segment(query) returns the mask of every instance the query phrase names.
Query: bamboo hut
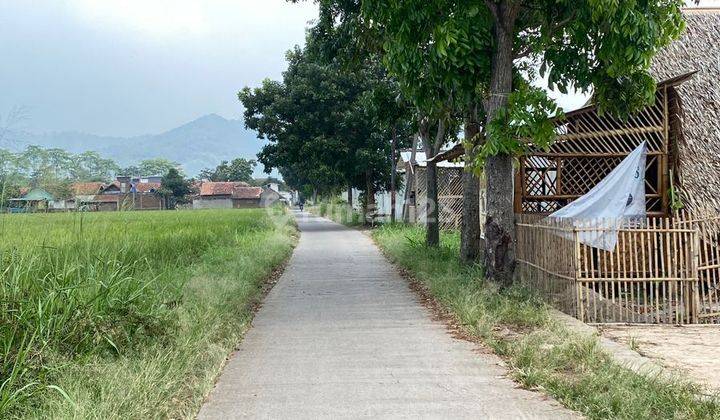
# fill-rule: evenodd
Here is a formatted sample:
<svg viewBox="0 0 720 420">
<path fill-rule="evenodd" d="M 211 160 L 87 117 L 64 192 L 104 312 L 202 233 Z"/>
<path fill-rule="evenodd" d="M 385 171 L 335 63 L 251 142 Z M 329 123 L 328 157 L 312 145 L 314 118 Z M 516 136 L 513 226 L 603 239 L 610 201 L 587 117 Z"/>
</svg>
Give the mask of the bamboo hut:
<svg viewBox="0 0 720 420">
<path fill-rule="evenodd" d="M 515 181 L 515 209 L 518 214 L 517 246 L 520 276 L 540 290 L 562 309 L 586 322 L 693 323 L 720 323 L 720 256 L 719 245 L 720 183 L 716 182 L 720 173 L 720 9 L 687 9 L 685 13 L 687 29 L 681 38 L 658 53 L 651 66 L 651 72 L 658 82 L 655 103 L 624 121 L 598 113 L 593 104 L 567 114 L 565 119 L 555 121 L 558 138 L 548 151 L 533 149 L 519 160 Z M 609 252 L 587 246 L 578 239 L 583 230 L 577 226 L 537 222 L 538 217 L 556 210 L 584 194 L 601 180 L 643 140 L 648 144 L 646 171 L 646 207 L 649 218 L 639 226 L 622 226 L 617 229 L 618 246 Z"/>
<path fill-rule="evenodd" d="M 518 276 L 539 290 L 561 309 L 587 322 L 674 323 L 720 323 L 720 185 L 717 181 L 720 174 L 720 9 L 687 9 L 685 13 L 688 27 L 681 38 L 658 53 L 651 66 L 651 72 L 657 81 L 656 102 L 624 120 L 600 114 L 592 103 L 555 121 L 557 138 L 547 151 L 530 146 L 529 152 L 518 159 L 514 181 L 514 207 L 517 214 L 517 240 Z M 554 212 L 586 193 L 606 176 L 644 140 L 648 146 L 645 176 L 647 220 L 635 226 L 618 226 L 610 230 L 619 236 L 617 246 L 611 251 L 598 250 L 578 240 L 584 230 L 575 224 L 541 221 L 544 215 Z M 459 147 L 433 158 L 437 160 L 458 158 L 463 152 Z"/>
<path fill-rule="evenodd" d="M 676 171 L 678 192 L 686 210 L 697 215 L 717 214 L 720 210 L 720 184 L 717 180 L 720 173 L 720 8 L 684 9 L 687 26 L 682 37 L 658 53 L 652 64 L 651 73 L 659 80 L 667 79 L 683 73 L 696 72 L 693 77 L 672 88 L 678 110 L 674 121 L 679 127 L 671 127 L 678 135 L 672 140 L 676 146 Z"/>
</svg>

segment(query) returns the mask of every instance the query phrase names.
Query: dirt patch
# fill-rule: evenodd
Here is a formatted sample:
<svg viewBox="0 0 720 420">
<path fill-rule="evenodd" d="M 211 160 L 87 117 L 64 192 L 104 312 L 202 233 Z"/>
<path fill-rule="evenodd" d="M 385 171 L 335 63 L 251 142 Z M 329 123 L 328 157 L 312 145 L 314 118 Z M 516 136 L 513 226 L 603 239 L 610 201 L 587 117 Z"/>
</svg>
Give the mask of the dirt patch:
<svg viewBox="0 0 720 420">
<path fill-rule="evenodd" d="M 716 392 L 720 391 L 720 356 L 717 351 L 720 347 L 720 325 L 693 326 L 629 325 L 600 326 L 599 329 L 604 336 L 621 343 L 647 357 L 695 382 L 708 387 Z"/>
</svg>

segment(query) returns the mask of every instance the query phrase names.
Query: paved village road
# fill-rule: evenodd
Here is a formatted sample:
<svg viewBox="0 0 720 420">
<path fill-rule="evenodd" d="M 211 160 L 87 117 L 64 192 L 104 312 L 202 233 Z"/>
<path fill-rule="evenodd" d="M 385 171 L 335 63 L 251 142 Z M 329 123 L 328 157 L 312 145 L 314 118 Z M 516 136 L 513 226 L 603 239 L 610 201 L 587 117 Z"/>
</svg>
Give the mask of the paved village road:
<svg viewBox="0 0 720 420">
<path fill-rule="evenodd" d="M 496 357 L 478 352 L 472 343 L 453 338 L 442 323 L 434 320 L 409 287 L 365 234 L 318 217 L 297 213 L 301 238 L 287 269 L 266 299 L 237 352 L 224 370 L 215 388 L 198 415 L 200 419 L 253 418 L 291 419 L 304 418 L 570 418 L 576 416 L 546 396 L 517 388 L 515 383 L 505 377 Z"/>
</svg>

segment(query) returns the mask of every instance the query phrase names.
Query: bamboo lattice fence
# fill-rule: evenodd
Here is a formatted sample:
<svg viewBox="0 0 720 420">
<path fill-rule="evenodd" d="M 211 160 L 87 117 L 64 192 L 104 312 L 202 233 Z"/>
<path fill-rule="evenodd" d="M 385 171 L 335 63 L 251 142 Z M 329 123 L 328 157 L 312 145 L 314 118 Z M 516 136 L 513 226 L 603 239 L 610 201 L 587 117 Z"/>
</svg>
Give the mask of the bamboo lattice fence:
<svg viewBox="0 0 720 420">
<path fill-rule="evenodd" d="M 518 275 L 561 310 L 587 323 L 650 323 L 673 324 L 720 323 L 720 301 L 717 296 L 720 283 L 720 255 L 718 251 L 718 217 L 693 219 L 686 215 L 679 215 L 674 218 L 649 218 L 631 225 L 618 225 L 606 220 L 575 221 L 575 227 L 568 221 L 551 221 L 536 215 L 520 215 L 517 219 L 517 239 Z M 587 234 L 600 235 L 616 233 L 618 238 L 616 247 L 610 252 L 586 245 L 580 238 Z"/>
<path fill-rule="evenodd" d="M 437 167 L 438 191 L 439 221 L 441 229 L 459 229 L 461 223 L 463 202 L 462 179 L 463 168 L 459 168 Z M 416 206 L 418 217 L 418 221 L 426 219 L 426 201 L 427 197 L 426 170 L 424 167 L 417 167 L 415 171 Z"/>
</svg>

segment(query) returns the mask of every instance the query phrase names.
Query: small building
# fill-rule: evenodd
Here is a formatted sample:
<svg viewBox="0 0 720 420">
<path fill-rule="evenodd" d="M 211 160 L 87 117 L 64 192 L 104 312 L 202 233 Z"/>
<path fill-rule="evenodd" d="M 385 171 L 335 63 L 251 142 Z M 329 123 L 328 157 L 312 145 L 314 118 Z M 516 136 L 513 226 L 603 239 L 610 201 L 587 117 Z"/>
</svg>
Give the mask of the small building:
<svg viewBox="0 0 720 420">
<path fill-rule="evenodd" d="M 95 195 L 91 197 L 86 197 L 84 202 L 92 210 L 104 211 L 119 210 L 160 210 L 164 209 L 164 201 L 159 192 L 161 186 L 161 182 L 150 182 L 154 177 L 133 177 L 119 176 L 112 183 L 102 185 Z"/>
<path fill-rule="evenodd" d="M 193 199 L 193 209 L 199 209 L 222 208 L 252 208 L 267 207 L 280 200 L 281 196 L 277 191 L 267 187 L 252 187 L 248 184 L 243 182 L 213 182 L 210 181 L 201 183 L 199 195 Z"/>
<path fill-rule="evenodd" d="M 14 198 L 7 200 L 10 202 L 9 211 L 12 213 L 35 212 L 40 211 L 48 211 L 50 207 L 50 203 L 54 201 L 53 195 L 41 188 L 33 188 L 25 191 L 21 191 L 22 195 L 18 198 Z"/>
</svg>

